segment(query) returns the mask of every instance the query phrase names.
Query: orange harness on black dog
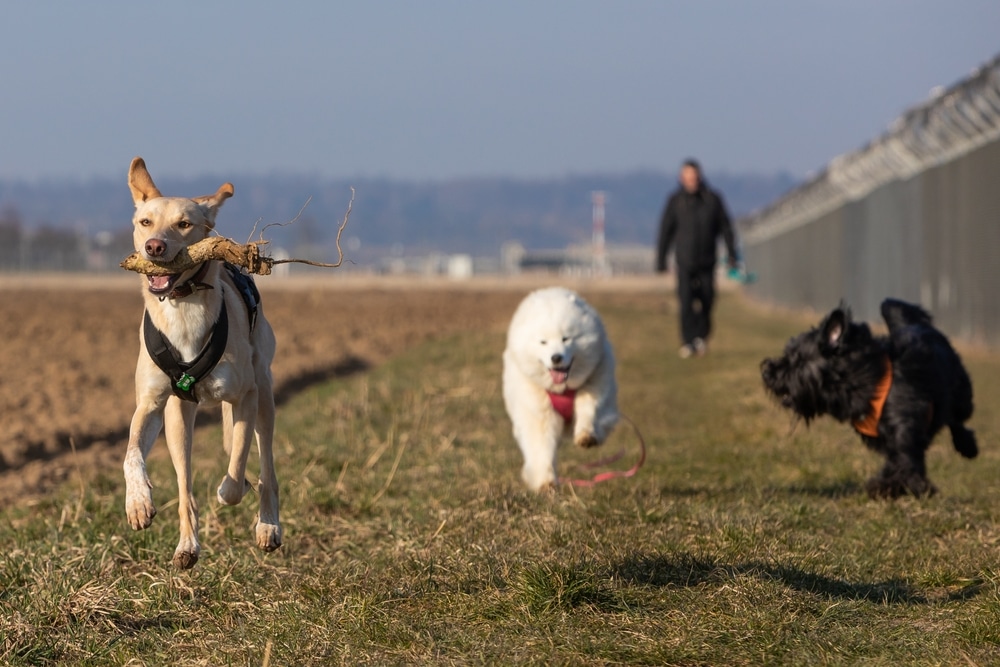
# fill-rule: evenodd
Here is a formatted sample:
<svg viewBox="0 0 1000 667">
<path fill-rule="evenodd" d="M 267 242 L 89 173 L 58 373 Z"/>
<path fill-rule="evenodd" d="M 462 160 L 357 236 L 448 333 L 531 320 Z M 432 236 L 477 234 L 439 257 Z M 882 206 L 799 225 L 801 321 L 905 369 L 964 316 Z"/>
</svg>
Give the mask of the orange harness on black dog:
<svg viewBox="0 0 1000 667">
<path fill-rule="evenodd" d="M 867 416 L 861 420 L 854 421 L 852 425 L 860 434 L 874 438 L 878 438 L 878 426 L 888 394 L 892 385 L 892 364 L 889 358 L 885 356 L 885 373 L 876 386 L 870 405 L 871 409 Z"/>
</svg>

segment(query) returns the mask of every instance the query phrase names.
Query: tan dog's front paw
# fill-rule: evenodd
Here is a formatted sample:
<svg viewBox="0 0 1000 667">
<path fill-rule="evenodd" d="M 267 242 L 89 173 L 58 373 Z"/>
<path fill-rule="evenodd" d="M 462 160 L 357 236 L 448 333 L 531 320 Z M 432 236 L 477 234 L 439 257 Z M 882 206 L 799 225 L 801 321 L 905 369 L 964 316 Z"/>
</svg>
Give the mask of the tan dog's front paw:
<svg viewBox="0 0 1000 667">
<path fill-rule="evenodd" d="M 190 569 L 197 563 L 199 556 L 198 552 L 186 551 L 176 551 L 173 557 L 172 562 L 174 566 L 180 569 Z"/>
<path fill-rule="evenodd" d="M 257 546 L 267 552 L 271 552 L 279 548 L 282 544 L 282 532 L 280 524 L 271 524 L 262 522 L 258 519 L 255 528 Z"/>
<path fill-rule="evenodd" d="M 136 531 L 148 528 L 151 524 L 156 514 L 156 509 L 153 503 L 151 495 L 147 487 L 146 493 L 126 491 L 126 513 L 129 524 Z"/>
<path fill-rule="evenodd" d="M 194 532 L 186 535 L 182 527 L 182 534 L 174 553 L 172 561 L 173 565 L 180 569 L 190 569 L 197 563 L 200 553 L 200 546 L 195 535 L 197 528 L 196 522 L 193 528 Z"/>
<path fill-rule="evenodd" d="M 582 448 L 590 448 L 598 446 L 602 443 L 594 434 L 587 432 L 577 433 L 574 439 L 576 445 Z"/>
</svg>

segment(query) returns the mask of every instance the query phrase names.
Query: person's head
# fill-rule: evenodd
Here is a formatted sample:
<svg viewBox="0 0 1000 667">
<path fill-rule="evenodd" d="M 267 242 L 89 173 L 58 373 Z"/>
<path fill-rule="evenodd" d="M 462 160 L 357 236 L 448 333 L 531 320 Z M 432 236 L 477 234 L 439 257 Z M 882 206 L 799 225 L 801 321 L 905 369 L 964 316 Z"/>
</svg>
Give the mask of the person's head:
<svg viewBox="0 0 1000 667">
<path fill-rule="evenodd" d="M 688 158 L 682 164 L 679 176 L 679 181 L 684 190 L 689 193 L 693 193 L 698 191 L 702 184 L 702 175 L 701 168 L 696 159 Z"/>
</svg>

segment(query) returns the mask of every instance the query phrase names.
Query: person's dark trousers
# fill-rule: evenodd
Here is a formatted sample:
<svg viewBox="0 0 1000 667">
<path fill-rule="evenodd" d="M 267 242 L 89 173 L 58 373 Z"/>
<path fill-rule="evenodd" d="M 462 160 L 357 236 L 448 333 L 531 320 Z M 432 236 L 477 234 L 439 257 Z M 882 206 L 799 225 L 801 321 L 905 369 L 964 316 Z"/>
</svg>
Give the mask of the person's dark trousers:
<svg viewBox="0 0 1000 667">
<path fill-rule="evenodd" d="M 689 345 L 697 338 L 707 341 L 711 330 L 711 314 L 714 298 L 714 269 L 687 271 L 679 269 L 677 273 L 677 287 L 680 313 L 681 333 L 683 343 Z"/>
</svg>

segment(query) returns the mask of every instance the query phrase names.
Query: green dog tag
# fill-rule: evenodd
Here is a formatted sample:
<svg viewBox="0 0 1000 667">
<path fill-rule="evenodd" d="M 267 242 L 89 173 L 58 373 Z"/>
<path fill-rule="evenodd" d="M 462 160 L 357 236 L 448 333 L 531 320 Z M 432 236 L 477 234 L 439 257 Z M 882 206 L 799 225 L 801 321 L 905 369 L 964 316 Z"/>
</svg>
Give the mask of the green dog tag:
<svg viewBox="0 0 1000 667">
<path fill-rule="evenodd" d="M 184 372 L 181 377 L 176 383 L 177 387 L 184 391 L 190 391 L 190 389 L 195 382 L 196 378 Z"/>
</svg>

